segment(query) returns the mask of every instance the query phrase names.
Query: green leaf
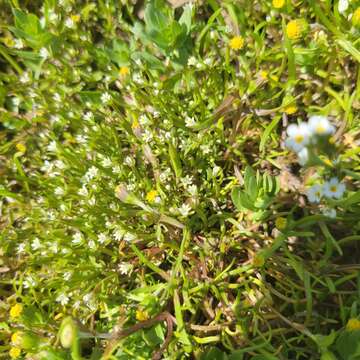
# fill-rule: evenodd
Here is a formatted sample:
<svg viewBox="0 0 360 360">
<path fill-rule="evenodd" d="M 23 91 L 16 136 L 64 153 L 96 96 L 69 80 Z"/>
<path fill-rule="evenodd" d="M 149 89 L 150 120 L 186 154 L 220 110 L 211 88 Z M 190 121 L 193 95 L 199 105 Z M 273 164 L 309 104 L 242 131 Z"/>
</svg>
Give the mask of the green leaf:
<svg viewBox="0 0 360 360">
<path fill-rule="evenodd" d="M 174 146 L 170 143 L 169 146 L 169 153 L 171 164 L 177 178 L 180 178 L 182 174 L 182 167 L 180 158 Z"/>
<path fill-rule="evenodd" d="M 214 348 L 209 349 L 206 353 L 201 356 L 200 360 L 228 360 L 228 356 L 216 347 L 212 347 Z"/>
</svg>

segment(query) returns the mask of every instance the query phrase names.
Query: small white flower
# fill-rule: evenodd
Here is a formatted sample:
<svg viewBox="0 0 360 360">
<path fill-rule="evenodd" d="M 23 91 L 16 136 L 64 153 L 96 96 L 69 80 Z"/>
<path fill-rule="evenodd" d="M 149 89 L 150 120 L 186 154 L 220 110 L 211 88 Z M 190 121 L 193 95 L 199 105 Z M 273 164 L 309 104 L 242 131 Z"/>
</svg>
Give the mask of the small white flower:
<svg viewBox="0 0 360 360">
<path fill-rule="evenodd" d="M 180 179 L 181 182 L 184 187 L 190 187 L 188 186 L 192 185 L 193 178 L 191 177 L 193 176 L 188 175 Z"/>
<path fill-rule="evenodd" d="M 136 239 L 136 235 L 133 234 L 129 232 L 126 232 L 124 235 L 124 240 L 128 242 L 132 241 L 132 240 Z"/>
<path fill-rule="evenodd" d="M 54 101 L 59 102 L 63 101 L 62 100 L 61 97 L 59 93 L 55 93 L 53 96 Z"/>
<path fill-rule="evenodd" d="M 196 185 L 190 185 L 187 189 L 189 193 L 193 196 L 195 196 L 196 195 L 198 190 Z"/>
<path fill-rule="evenodd" d="M 17 250 L 18 254 L 25 252 L 25 247 L 27 246 L 23 243 L 22 243 L 18 245 Z"/>
<path fill-rule="evenodd" d="M 98 175 L 98 169 L 94 166 L 92 166 L 92 167 L 88 169 L 88 170 L 84 176 L 84 177 L 87 182 L 94 178 Z"/>
<path fill-rule="evenodd" d="M 102 233 L 101 232 L 98 236 L 98 241 L 100 244 L 104 244 L 107 240 L 107 238 L 106 234 Z"/>
<path fill-rule="evenodd" d="M 145 126 L 149 124 L 150 123 L 150 119 L 144 114 L 142 115 L 140 115 L 139 118 L 139 123 L 143 126 Z"/>
<path fill-rule="evenodd" d="M 348 0 L 339 0 L 338 6 L 338 10 L 341 14 L 345 12 L 348 8 L 349 5 Z"/>
<path fill-rule="evenodd" d="M 31 248 L 34 250 L 38 250 L 41 246 L 40 240 L 37 238 L 36 238 L 32 241 Z"/>
<path fill-rule="evenodd" d="M 315 203 L 319 203 L 323 194 L 323 188 L 320 184 L 316 184 L 314 185 L 308 189 L 307 194 L 307 196 L 310 202 Z"/>
<path fill-rule="evenodd" d="M 201 145 L 200 148 L 204 155 L 206 155 L 210 153 L 211 151 L 211 149 L 209 145 L 207 144 L 203 144 L 205 145 Z"/>
<path fill-rule="evenodd" d="M 78 232 L 74 234 L 72 238 L 72 243 L 76 245 L 81 244 L 83 240 L 83 237 L 81 233 L 79 232 Z"/>
<path fill-rule="evenodd" d="M 48 58 L 50 54 L 48 50 L 44 47 L 43 46 L 40 50 L 39 55 L 40 53 L 40 55 L 43 59 L 47 59 Z"/>
<path fill-rule="evenodd" d="M 196 122 L 194 118 L 192 117 L 186 117 L 185 120 L 185 124 L 187 127 L 191 127 L 197 124 L 196 123 Z"/>
<path fill-rule="evenodd" d="M 64 280 L 69 281 L 72 275 L 72 274 L 69 270 L 67 273 L 66 271 L 63 275 Z"/>
<path fill-rule="evenodd" d="M 96 249 L 96 244 L 94 240 L 90 240 L 88 244 L 90 249 L 94 249 L 92 250 Z"/>
<path fill-rule="evenodd" d="M 106 92 L 102 94 L 101 97 L 101 101 L 106 104 L 106 103 L 110 102 L 111 98 L 111 95 L 107 92 Z"/>
<path fill-rule="evenodd" d="M 308 125 L 305 123 L 300 123 L 299 125 L 293 124 L 289 125 L 287 129 L 287 133 L 289 137 L 287 138 L 286 142 L 286 146 L 293 150 L 293 151 L 298 152 L 302 150 L 309 142 L 310 138 L 310 133 Z"/>
<path fill-rule="evenodd" d="M 23 43 L 22 39 L 15 39 L 14 42 L 14 48 L 18 49 L 22 49 L 24 47 L 24 43 Z"/>
<path fill-rule="evenodd" d="M 213 176 L 215 177 L 220 174 L 221 170 L 221 168 L 219 166 L 215 165 L 212 172 Z"/>
<path fill-rule="evenodd" d="M 64 195 L 65 193 L 64 189 L 61 187 L 56 187 L 54 191 L 55 195 L 60 197 Z"/>
<path fill-rule="evenodd" d="M 51 152 L 55 152 L 57 147 L 56 142 L 57 141 L 52 140 L 54 141 L 51 141 L 47 147 L 47 150 Z"/>
<path fill-rule="evenodd" d="M 23 74 L 21 76 L 19 80 L 20 80 L 20 82 L 24 84 L 24 83 L 28 83 L 30 81 L 30 77 L 28 72 L 23 72 Z"/>
<path fill-rule="evenodd" d="M 321 136 L 327 136 L 331 135 L 335 132 L 335 128 L 329 121 L 326 116 L 311 116 L 309 119 L 309 127 L 311 134 Z"/>
<path fill-rule="evenodd" d="M 121 174 L 122 171 L 121 166 L 117 165 L 115 165 L 112 170 L 113 173 L 116 174 Z"/>
<path fill-rule="evenodd" d="M 135 165 L 135 160 L 133 156 L 128 155 L 124 160 L 125 164 L 129 166 L 130 166 L 130 167 Z"/>
<path fill-rule="evenodd" d="M 56 302 L 59 302 L 62 306 L 66 306 L 64 305 L 68 304 L 69 300 L 68 296 L 63 293 L 59 295 L 58 295 L 56 299 Z"/>
<path fill-rule="evenodd" d="M 70 18 L 68 18 L 64 21 L 66 22 L 64 23 L 67 28 L 73 28 L 75 26 L 75 22 Z"/>
<path fill-rule="evenodd" d="M 121 229 L 122 228 L 118 228 L 114 230 L 113 235 L 114 239 L 118 241 L 122 240 L 123 236 L 124 238 L 125 230 Z"/>
<path fill-rule="evenodd" d="M 118 265 L 119 272 L 124 275 L 126 275 L 130 273 L 133 268 L 133 265 L 129 263 L 125 263 L 123 262 Z"/>
<path fill-rule="evenodd" d="M 324 195 L 329 198 L 333 198 L 340 199 L 343 195 L 345 191 L 345 184 L 341 183 L 336 177 L 332 178 L 328 181 L 324 183 Z"/>
<path fill-rule="evenodd" d="M 197 63 L 197 59 L 193 56 L 189 57 L 188 60 L 187 65 L 190 66 L 195 66 Z"/>
<path fill-rule="evenodd" d="M 84 120 L 89 121 L 93 120 L 94 118 L 94 116 L 92 112 L 90 111 L 89 111 L 85 113 L 84 116 Z"/>
<path fill-rule="evenodd" d="M 322 210 L 323 214 L 328 217 L 334 219 L 336 218 L 337 213 L 335 209 L 327 208 L 326 208 Z"/>
<path fill-rule="evenodd" d="M 112 160 L 110 158 L 106 157 L 102 160 L 102 165 L 106 168 L 112 167 Z"/>
<path fill-rule="evenodd" d="M 190 214 L 191 210 L 191 206 L 185 203 L 183 204 L 182 204 L 180 208 L 178 208 L 179 211 L 182 216 L 186 217 Z"/>
<path fill-rule="evenodd" d="M 299 164 L 303 166 L 304 165 L 308 162 L 309 158 L 309 153 L 307 148 L 303 148 L 302 150 L 297 153 L 298 157 L 298 160 Z"/>
<path fill-rule="evenodd" d="M 36 286 L 36 282 L 31 276 L 27 276 L 27 277 L 24 281 L 23 286 L 24 284 L 24 288 L 28 288 Z"/>
<path fill-rule="evenodd" d="M 84 196 L 88 196 L 89 193 L 88 192 L 87 188 L 84 186 L 82 186 L 82 187 L 78 192 L 79 195 Z"/>
</svg>

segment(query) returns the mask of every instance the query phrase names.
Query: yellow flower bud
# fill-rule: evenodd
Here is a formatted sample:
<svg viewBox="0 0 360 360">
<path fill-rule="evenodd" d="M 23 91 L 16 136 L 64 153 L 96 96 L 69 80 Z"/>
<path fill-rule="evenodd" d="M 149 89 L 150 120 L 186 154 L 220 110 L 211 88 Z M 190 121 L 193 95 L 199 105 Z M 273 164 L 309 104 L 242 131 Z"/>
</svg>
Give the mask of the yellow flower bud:
<svg viewBox="0 0 360 360">
<path fill-rule="evenodd" d="M 292 40 L 294 40 L 298 39 L 303 36 L 303 35 L 306 31 L 308 26 L 306 20 L 302 19 L 295 19 L 297 20 L 292 20 L 287 24 L 286 29 L 286 33 L 288 38 Z"/>
<path fill-rule="evenodd" d="M 346 330 L 349 331 L 360 330 L 360 320 L 359 320 L 356 318 L 352 318 L 350 319 L 349 319 L 346 326 Z"/>
</svg>

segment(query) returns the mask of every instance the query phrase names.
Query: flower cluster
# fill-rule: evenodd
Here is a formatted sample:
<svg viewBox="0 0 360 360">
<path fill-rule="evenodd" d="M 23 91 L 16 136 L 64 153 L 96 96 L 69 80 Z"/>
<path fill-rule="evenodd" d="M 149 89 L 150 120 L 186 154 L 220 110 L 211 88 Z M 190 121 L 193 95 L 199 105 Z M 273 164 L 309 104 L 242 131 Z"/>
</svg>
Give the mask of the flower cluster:
<svg viewBox="0 0 360 360">
<path fill-rule="evenodd" d="M 335 132 L 335 128 L 330 122 L 327 117 L 318 115 L 310 116 L 309 122 L 300 122 L 298 125 L 294 124 L 288 125 L 287 132 L 288 137 L 285 142 L 286 146 L 297 154 L 299 163 L 302 165 L 324 166 L 326 168 L 335 169 L 334 165 L 336 161 L 330 161 L 329 158 L 333 152 L 333 141 L 331 137 Z M 319 203 L 322 198 L 333 199 L 340 199 L 343 195 L 345 191 L 345 185 L 336 177 L 329 174 L 325 174 L 323 183 L 316 183 L 308 189 L 307 194 L 309 201 L 315 203 Z"/>
</svg>

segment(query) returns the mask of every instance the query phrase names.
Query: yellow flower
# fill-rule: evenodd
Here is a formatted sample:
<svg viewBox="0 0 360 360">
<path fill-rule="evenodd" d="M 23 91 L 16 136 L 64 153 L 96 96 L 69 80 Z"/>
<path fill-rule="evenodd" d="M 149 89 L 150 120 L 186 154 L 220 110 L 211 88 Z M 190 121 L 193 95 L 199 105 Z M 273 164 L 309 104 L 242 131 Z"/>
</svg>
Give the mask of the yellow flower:
<svg viewBox="0 0 360 360">
<path fill-rule="evenodd" d="M 272 3 L 273 7 L 278 9 L 283 7 L 285 4 L 285 0 L 273 0 Z"/>
<path fill-rule="evenodd" d="M 16 148 L 19 152 L 24 153 L 26 152 L 26 146 L 24 144 L 20 143 L 18 143 L 17 145 L 16 143 Z"/>
<path fill-rule="evenodd" d="M 21 353 L 21 349 L 17 347 L 12 347 L 9 352 L 10 357 L 13 359 L 15 359 L 19 357 Z"/>
<path fill-rule="evenodd" d="M 360 320 L 359 320 L 355 318 L 350 318 L 352 319 L 349 319 L 346 326 L 346 330 L 349 331 L 360 330 Z"/>
<path fill-rule="evenodd" d="M 264 70 L 260 71 L 260 77 L 265 80 L 266 79 L 268 78 L 268 72 Z"/>
<path fill-rule="evenodd" d="M 20 304 L 19 303 L 15 304 L 15 305 L 11 307 L 10 312 L 10 317 L 15 318 L 19 317 L 21 314 L 23 310 L 23 306 Z"/>
<path fill-rule="evenodd" d="M 307 24 L 305 20 L 303 19 L 295 19 L 297 20 L 292 20 L 287 24 L 286 29 L 286 33 L 289 39 L 294 40 L 295 40 L 301 37 L 306 30 L 307 28 Z"/>
<path fill-rule="evenodd" d="M 140 128 L 140 125 L 137 119 L 135 119 L 132 124 L 132 128 L 133 130 L 136 129 Z"/>
<path fill-rule="evenodd" d="M 128 67 L 126 66 L 122 66 L 119 71 L 119 75 L 122 77 L 124 77 L 128 75 L 130 71 Z"/>
<path fill-rule="evenodd" d="M 144 321 L 148 319 L 149 318 L 148 314 L 146 310 L 142 310 L 138 309 L 137 311 L 136 309 L 136 319 L 139 321 Z"/>
<path fill-rule="evenodd" d="M 352 18 L 352 22 L 354 26 L 360 26 L 360 7 L 358 7 L 354 12 Z"/>
<path fill-rule="evenodd" d="M 11 342 L 15 345 L 19 346 L 21 344 L 22 336 L 22 332 L 18 331 L 16 331 L 16 332 L 12 334 L 11 338 Z"/>
<path fill-rule="evenodd" d="M 297 112 L 297 108 L 296 105 L 289 105 L 284 108 L 284 112 L 289 115 L 291 115 Z"/>
<path fill-rule="evenodd" d="M 284 230 L 286 228 L 287 224 L 287 219 L 283 217 L 278 217 L 275 221 L 275 225 L 278 230 Z"/>
<path fill-rule="evenodd" d="M 151 203 L 155 201 L 155 199 L 158 194 L 159 193 L 155 190 L 152 190 L 148 192 L 146 196 L 146 200 Z"/>
<path fill-rule="evenodd" d="M 236 36 L 232 38 L 229 43 L 231 49 L 235 50 L 239 50 L 243 48 L 244 44 L 244 40 L 243 37 L 239 36 Z"/>
<path fill-rule="evenodd" d="M 75 23 L 76 23 L 80 21 L 80 15 L 71 15 L 71 20 Z"/>
</svg>

